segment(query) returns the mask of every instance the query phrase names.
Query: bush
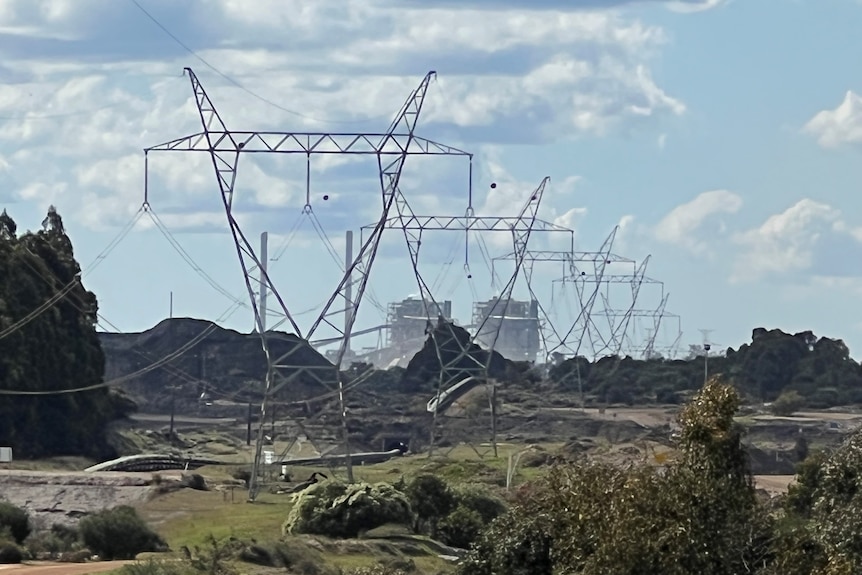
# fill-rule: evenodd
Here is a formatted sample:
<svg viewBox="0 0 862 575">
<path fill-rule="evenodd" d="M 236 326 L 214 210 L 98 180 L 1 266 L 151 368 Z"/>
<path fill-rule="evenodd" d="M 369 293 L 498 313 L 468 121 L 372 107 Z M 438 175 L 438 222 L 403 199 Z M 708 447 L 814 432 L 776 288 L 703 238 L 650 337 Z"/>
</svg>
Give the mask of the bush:
<svg viewBox="0 0 862 575">
<path fill-rule="evenodd" d="M 133 508 L 128 506 L 121 506 L 91 515 L 81 520 L 79 527 L 82 540 L 88 548 L 105 560 L 124 559 L 132 559 L 138 554 L 143 552 L 166 551 L 167 546 L 160 536 L 150 529 Z"/>
<path fill-rule="evenodd" d="M 362 482 L 353 484 L 346 484 L 339 481 L 331 480 L 315 484 L 293 497 L 294 504 L 283 527 L 283 533 L 307 533 L 325 535 L 333 537 L 355 537 L 363 532 L 388 523 L 409 524 L 412 518 L 412 511 L 407 497 L 391 485 L 384 483 L 370 484 Z"/>
<path fill-rule="evenodd" d="M 26 511 L 7 502 L 0 501 L 0 531 L 8 530 L 15 542 L 20 545 L 27 537 L 31 531 L 29 517 Z"/>
<path fill-rule="evenodd" d="M 209 489 L 205 479 L 202 475 L 195 473 L 186 474 L 184 473 L 181 478 L 181 482 L 182 487 L 190 488 L 190 489 L 202 491 L 208 491 Z"/>
<path fill-rule="evenodd" d="M 459 506 L 443 520 L 441 522 L 438 529 L 438 533 L 441 541 L 446 544 L 455 547 L 463 549 L 468 549 L 481 533 L 486 523 L 478 512 L 463 506 Z"/>
<path fill-rule="evenodd" d="M 61 554 L 74 550 L 78 543 L 79 537 L 77 530 L 71 527 L 55 524 L 50 531 L 40 531 L 31 533 L 29 537 L 25 540 L 25 546 L 33 556 L 39 558 L 46 555 L 51 558 L 55 558 Z"/>
<path fill-rule="evenodd" d="M 436 528 L 438 521 L 450 513 L 456 506 L 455 495 L 445 481 L 434 475 L 424 474 L 416 477 L 407 486 L 406 493 L 417 519 L 414 529 L 418 532 L 424 524 L 428 524 L 433 537 L 436 533 Z"/>
<path fill-rule="evenodd" d="M 501 515 L 507 510 L 506 504 L 500 499 L 490 493 L 486 490 L 478 487 L 463 487 L 455 491 L 455 496 L 456 506 L 476 513 L 481 519 L 483 523 L 488 524 Z"/>
<path fill-rule="evenodd" d="M 24 554 L 19 546 L 10 542 L 0 542 L 0 564 L 19 564 L 24 558 Z"/>
<path fill-rule="evenodd" d="M 772 414 L 778 416 L 791 416 L 805 405 L 806 400 L 798 391 L 792 390 L 781 393 L 777 399 L 770 405 L 769 409 Z"/>
</svg>

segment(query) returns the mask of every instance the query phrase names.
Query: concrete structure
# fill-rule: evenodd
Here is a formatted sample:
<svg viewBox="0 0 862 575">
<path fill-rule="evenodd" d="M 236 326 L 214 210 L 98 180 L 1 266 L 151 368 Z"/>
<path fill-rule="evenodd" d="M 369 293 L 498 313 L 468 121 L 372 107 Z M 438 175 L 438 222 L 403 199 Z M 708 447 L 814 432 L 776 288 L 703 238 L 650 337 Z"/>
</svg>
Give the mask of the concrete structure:
<svg viewBox="0 0 862 575">
<path fill-rule="evenodd" d="M 522 301 L 510 300 L 507 307 L 504 302 L 495 298 L 487 301 L 474 303 L 473 312 L 473 324 L 476 330 L 485 322 L 477 337 L 478 342 L 487 349 L 493 344 L 494 349 L 508 359 L 516 361 L 527 361 L 534 362 L 541 348 L 538 301 Z M 494 337 L 499 328 L 499 335 L 494 343 Z"/>
<path fill-rule="evenodd" d="M 451 301 L 444 301 L 436 304 L 428 302 L 428 313 L 421 298 L 414 296 L 410 296 L 399 302 L 390 303 L 388 307 L 388 315 L 387 319 L 388 329 L 387 346 L 395 349 L 408 348 L 418 350 L 424 344 L 429 314 L 433 325 L 436 325 L 437 318 L 442 315 L 446 320 L 451 320 Z"/>
</svg>

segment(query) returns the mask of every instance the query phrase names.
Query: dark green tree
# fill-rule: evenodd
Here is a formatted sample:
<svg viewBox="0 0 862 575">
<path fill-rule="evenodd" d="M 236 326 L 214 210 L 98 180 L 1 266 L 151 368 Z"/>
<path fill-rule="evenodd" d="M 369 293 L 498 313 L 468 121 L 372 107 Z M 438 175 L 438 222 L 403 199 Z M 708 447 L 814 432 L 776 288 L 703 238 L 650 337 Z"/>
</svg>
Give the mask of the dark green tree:
<svg viewBox="0 0 862 575">
<path fill-rule="evenodd" d="M 100 457 L 113 455 L 105 440 L 105 426 L 112 420 L 125 414 L 131 406 L 107 389 L 98 386 L 103 380 L 105 358 L 96 332 L 98 304 L 95 295 L 81 284 L 81 268 L 75 259 L 72 243 L 65 230 L 62 218 L 52 205 L 39 231 L 16 236 L 17 226 L 5 212 L 0 218 L 0 389 L 37 393 L 0 396 L 0 442 L 11 445 L 21 457 L 37 457 L 66 454 L 78 454 Z M 87 391 L 68 393 L 62 391 L 90 387 Z"/>
</svg>

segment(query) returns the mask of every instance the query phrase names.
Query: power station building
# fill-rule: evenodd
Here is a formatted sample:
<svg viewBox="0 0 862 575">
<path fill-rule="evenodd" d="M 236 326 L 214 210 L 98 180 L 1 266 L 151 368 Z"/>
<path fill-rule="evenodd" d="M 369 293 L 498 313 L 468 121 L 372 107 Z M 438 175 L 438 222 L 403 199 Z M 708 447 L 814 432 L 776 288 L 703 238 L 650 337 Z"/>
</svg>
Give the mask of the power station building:
<svg viewBox="0 0 862 575">
<path fill-rule="evenodd" d="M 535 362 L 541 348 L 539 312 L 537 300 L 523 301 L 509 300 L 508 305 L 497 298 L 482 302 L 475 302 L 473 308 L 473 321 L 474 329 L 480 329 L 477 339 L 482 346 L 487 348 L 493 345 L 494 349 L 508 359 L 515 361 L 526 361 Z M 495 343 L 494 336 L 499 328 L 499 333 Z"/>
<path fill-rule="evenodd" d="M 424 344 L 429 316 L 433 326 L 440 316 L 451 322 L 452 306 L 451 301 L 444 301 L 436 304 L 432 302 L 424 302 L 420 297 L 410 296 L 402 301 L 389 304 L 387 318 L 388 329 L 387 346 L 393 348 L 414 348 L 418 350 Z"/>
</svg>

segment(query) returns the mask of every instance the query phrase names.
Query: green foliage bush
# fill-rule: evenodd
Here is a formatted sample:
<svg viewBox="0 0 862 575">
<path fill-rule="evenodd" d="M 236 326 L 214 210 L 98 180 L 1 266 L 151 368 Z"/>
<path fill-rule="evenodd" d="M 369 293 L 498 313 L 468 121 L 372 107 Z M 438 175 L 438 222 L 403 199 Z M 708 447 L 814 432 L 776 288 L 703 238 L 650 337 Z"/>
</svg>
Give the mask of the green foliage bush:
<svg viewBox="0 0 862 575">
<path fill-rule="evenodd" d="M 14 543 L 7 541 L 0 541 L 0 564 L 17 564 L 22 562 L 24 558 L 24 554 L 21 548 Z"/>
<path fill-rule="evenodd" d="M 770 411 L 773 415 L 780 416 L 791 416 L 804 406 L 806 402 L 805 398 L 797 391 L 793 390 L 789 390 L 781 393 L 778 397 L 770 406 Z"/>
<path fill-rule="evenodd" d="M 442 520 L 438 527 L 438 532 L 440 540 L 450 546 L 466 549 L 477 539 L 483 529 L 487 524 L 479 513 L 464 506 L 459 506 Z"/>
<path fill-rule="evenodd" d="M 135 509 L 129 506 L 120 506 L 115 508 L 102 511 L 84 518 L 80 521 L 79 528 L 83 543 L 92 551 L 105 560 L 124 559 L 133 559 L 138 553 L 165 551 L 167 546 L 160 536 L 156 533 L 140 518 Z"/>
<path fill-rule="evenodd" d="M 416 518 L 414 528 L 417 532 L 427 525 L 432 536 L 436 535 L 436 527 L 440 519 L 449 514 L 456 507 L 456 497 L 446 481 L 435 475 L 423 474 L 411 479 L 406 488 L 406 494 Z"/>
<path fill-rule="evenodd" d="M 443 542 L 454 547 L 466 549 L 475 541 L 485 527 L 507 510 L 506 504 L 483 488 L 476 486 L 462 486 L 451 491 L 453 498 L 453 509 L 441 519 L 435 534 Z"/>
<path fill-rule="evenodd" d="M 294 504 L 283 526 L 283 533 L 300 533 L 319 534 L 334 537 L 354 537 L 363 532 L 388 523 L 411 524 L 412 512 L 407 496 L 387 483 L 368 484 L 363 482 L 348 484 L 335 480 L 328 480 L 316 484 L 294 496 Z"/>
<path fill-rule="evenodd" d="M 46 555 L 51 558 L 56 558 L 61 554 L 74 550 L 80 545 L 78 532 L 75 528 L 58 524 L 54 524 L 50 530 L 44 530 L 32 532 L 24 542 L 26 547 L 30 553 L 35 557 Z"/>
<path fill-rule="evenodd" d="M 7 502 L 0 501 L 0 532 L 4 531 L 8 531 L 15 543 L 20 544 L 27 538 L 31 531 L 29 516 L 26 511 Z"/>
<path fill-rule="evenodd" d="M 456 508 L 460 507 L 475 512 L 486 525 L 507 511 L 507 507 L 504 501 L 492 494 L 484 487 L 466 485 L 458 487 L 454 491 Z"/>
<path fill-rule="evenodd" d="M 482 533 L 458 571 L 462 575 L 549 575 L 553 573 L 578 573 L 582 575 L 634 575 L 658 573 L 668 575 L 748 573 L 768 560 L 772 523 L 756 498 L 746 452 L 741 443 L 741 434 L 733 419 L 740 401 L 733 387 L 712 379 L 680 414 L 679 459 L 661 472 L 645 464 L 626 468 L 584 460 L 554 468 L 549 476 L 527 491 L 508 513 L 493 521 L 489 529 Z"/>
</svg>

